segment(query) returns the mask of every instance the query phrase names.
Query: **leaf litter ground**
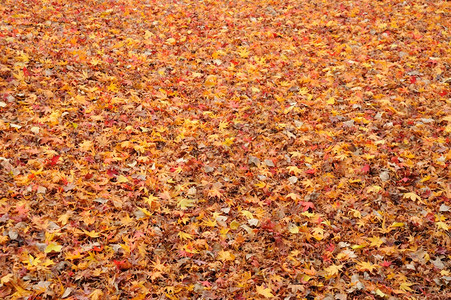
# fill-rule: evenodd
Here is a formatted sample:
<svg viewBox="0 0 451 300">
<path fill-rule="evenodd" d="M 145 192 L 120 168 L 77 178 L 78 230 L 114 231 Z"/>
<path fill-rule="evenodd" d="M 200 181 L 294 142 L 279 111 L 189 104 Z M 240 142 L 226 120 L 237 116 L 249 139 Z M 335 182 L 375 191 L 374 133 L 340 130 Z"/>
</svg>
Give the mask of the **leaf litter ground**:
<svg viewBox="0 0 451 300">
<path fill-rule="evenodd" d="M 0 298 L 5 299 L 220 299 L 297 298 L 316 299 L 450 299 L 450 140 L 451 126 L 449 88 L 450 64 L 449 2 L 445 1 L 137 1 L 28 1 L 4 0 L 0 5 L 0 233 Z"/>
</svg>

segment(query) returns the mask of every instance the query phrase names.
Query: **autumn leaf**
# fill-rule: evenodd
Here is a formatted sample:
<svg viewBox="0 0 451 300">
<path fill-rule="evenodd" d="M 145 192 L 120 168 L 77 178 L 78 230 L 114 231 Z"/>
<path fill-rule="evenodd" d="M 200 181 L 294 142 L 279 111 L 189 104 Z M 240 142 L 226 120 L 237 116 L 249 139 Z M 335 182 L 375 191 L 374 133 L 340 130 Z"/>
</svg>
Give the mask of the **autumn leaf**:
<svg viewBox="0 0 451 300">
<path fill-rule="evenodd" d="M 406 193 L 402 196 L 405 198 L 410 199 L 414 201 L 421 201 L 421 197 L 420 197 L 414 193 L 412 192 L 408 192 L 410 193 Z"/>
<path fill-rule="evenodd" d="M 376 269 L 380 267 L 379 265 L 376 265 L 369 262 L 358 262 L 357 264 L 357 268 L 358 270 L 364 272 L 362 271 L 367 271 L 372 272 Z"/>
<path fill-rule="evenodd" d="M 221 199 L 222 195 L 222 194 L 219 188 L 216 188 L 215 187 L 211 188 L 208 192 L 208 196 L 213 198 L 215 197 L 219 199 Z"/>
<path fill-rule="evenodd" d="M 413 291 L 410 287 L 415 284 L 408 282 L 402 282 L 399 287 L 399 289 L 405 292 L 413 292 Z"/>
<path fill-rule="evenodd" d="M 325 272 L 327 277 L 333 277 L 338 275 L 341 271 L 343 267 L 343 265 L 332 265 L 324 269 Z"/>
<path fill-rule="evenodd" d="M 98 300 L 102 299 L 103 295 L 104 295 L 103 291 L 99 289 L 95 289 L 94 291 L 89 294 L 90 299 L 93 300 Z"/>
<path fill-rule="evenodd" d="M 116 177 L 116 182 L 119 183 L 125 183 L 130 181 L 125 177 L 126 176 L 121 175 L 120 175 Z"/>
<path fill-rule="evenodd" d="M 260 286 L 256 286 L 256 290 L 258 294 L 264 296 L 266 298 L 272 298 L 275 296 L 272 294 L 272 290 L 270 288 L 266 288 L 262 285 Z"/>
<path fill-rule="evenodd" d="M 195 200 L 184 198 L 179 198 L 178 203 L 177 201 L 177 206 L 181 208 L 183 210 L 187 209 L 194 206 Z"/>
<path fill-rule="evenodd" d="M 58 243 L 51 242 L 53 243 L 48 244 L 45 249 L 44 252 L 46 253 L 57 252 L 61 252 L 62 248 L 62 246 L 57 244 Z"/>
<path fill-rule="evenodd" d="M 288 231 L 293 234 L 295 234 L 299 233 L 299 227 L 296 225 L 292 223 L 290 223 L 288 227 Z"/>
<path fill-rule="evenodd" d="M 181 231 L 179 231 L 177 235 L 179 236 L 181 240 L 190 240 L 194 238 L 192 235 Z"/>
<path fill-rule="evenodd" d="M 216 85 L 217 83 L 217 76 L 213 75 L 209 75 L 209 77 L 208 75 L 205 81 L 205 86 L 208 87 L 212 87 Z"/>
<path fill-rule="evenodd" d="M 236 258 L 235 257 L 230 251 L 225 251 L 221 250 L 218 254 L 218 255 L 217 259 L 223 261 L 232 261 Z"/>
</svg>

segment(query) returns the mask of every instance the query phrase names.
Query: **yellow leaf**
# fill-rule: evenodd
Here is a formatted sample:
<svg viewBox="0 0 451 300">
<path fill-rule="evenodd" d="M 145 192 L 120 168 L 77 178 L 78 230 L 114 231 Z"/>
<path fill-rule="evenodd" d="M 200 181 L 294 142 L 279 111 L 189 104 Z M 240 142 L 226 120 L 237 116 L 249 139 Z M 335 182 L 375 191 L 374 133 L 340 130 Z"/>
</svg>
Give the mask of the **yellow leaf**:
<svg viewBox="0 0 451 300">
<path fill-rule="evenodd" d="M 102 299 L 103 293 L 103 291 L 99 289 L 97 289 L 93 291 L 89 296 L 91 300 L 97 300 Z"/>
<path fill-rule="evenodd" d="M 431 176 L 429 175 L 425 177 L 420 180 L 421 184 L 422 183 L 431 179 Z"/>
<path fill-rule="evenodd" d="M 4 244 L 6 242 L 10 239 L 9 238 L 8 236 L 2 236 L 4 235 L 0 236 L 0 245 Z"/>
<path fill-rule="evenodd" d="M 409 287 L 415 284 L 407 282 L 403 282 L 399 285 L 401 286 L 399 287 L 402 291 L 406 292 L 410 292 L 414 291 Z"/>
<path fill-rule="evenodd" d="M 403 198 L 407 198 L 415 201 L 416 200 L 421 201 L 421 197 L 420 197 L 414 193 L 412 192 L 408 192 L 410 193 L 405 193 L 403 196 Z"/>
<path fill-rule="evenodd" d="M 208 75 L 206 79 L 205 84 L 206 87 L 212 87 L 216 85 L 217 83 L 217 76 L 213 75 Z"/>
<path fill-rule="evenodd" d="M 447 231 L 449 230 L 449 226 L 445 223 L 440 221 L 436 223 L 436 225 L 439 229 L 443 229 L 443 230 Z"/>
<path fill-rule="evenodd" d="M 147 216 L 151 216 L 153 214 L 150 212 L 145 208 L 138 207 L 139 210 Z M 141 216 L 144 217 L 145 219 L 145 216 Z"/>
<path fill-rule="evenodd" d="M 73 260 L 78 259 L 82 257 L 81 253 L 78 250 L 72 253 L 68 253 L 65 255 L 65 259 L 68 260 Z"/>
<path fill-rule="evenodd" d="M 176 44 L 176 40 L 174 38 L 170 38 L 166 40 L 166 43 L 170 45 L 172 45 Z"/>
<path fill-rule="evenodd" d="M 129 181 L 125 176 L 121 175 L 117 176 L 117 180 L 116 178 L 117 183 L 125 183 Z"/>
<path fill-rule="evenodd" d="M 328 277 L 332 277 L 338 275 L 341 270 L 343 266 L 342 264 L 340 265 L 332 265 L 328 267 L 325 269 L 324 270 L 326 273 Z"/>
<path fill-rule="evenodd" d="M 246 58 L 249 56 L 249 52 L 248 49 L 244 48 L 243 46 L 239 51 L 238 54 L 241 56 L 239 57 Z"/>
<path fill-rule="evenodd" d="M 51 243 L 46 247 L 44 251 L 45 253 L 56 252 L 61 252 L 62 248 L 62 246 L 57 244 L 53 242 Z"/>
<path fill-rule="evenodd" d="M 178 200 L 177 205 L 179 207 L 183 210 L 186 210 L 187 208 L 195 206 L 195 204 L 194 206 L 195 200 L 193 200 L 185 198 L 182 198 Z"/>
<path fill-rule="evenodd" d="M 286 168 L 288 169 L 288 171 L 293 174 L 298 175 L 302 173 L 302 170 L 300 169 L 296 166 L 290 166 Z"/>
<path fill-rule="evenodd" d="M 332 97 L 331 97 L 325 102 L 330 105 L 336 104 L 335 103 L 335 99 Z"/>
<path fill-rule="evenodd" d="M 222 196 L 221 191 L 217 188 L 214 187 L 208 191 L 208 196 L 212 198 L 215 197 L 217 197 L 219 200 Z"/>
<path fill-rule="evenodd" d="M 302 153 L 297 151 L 292 151 L 294 152 L 289 152 L 293 158 L 302 158 L 303 156 L 303 154 Z"/>
<path fill-rule="evenodd" d="M 154 36 L 154 34 L 147 30 L 146 29 L 144 37 L 145 39 L 149 39 Z"/>
<path fill-rule="evenodd" d="M 221 121 L 219 125 L 219 129 L 222 131 L 227 128 L 229 124 L 227 124 L 229 123 L 225 121 Z"/>
<path fill-rule="evenodd" d="M 378 193 L 382 188 L 382 187 L 375 185 L 374 186 L 368 187 L 367 190 L 368 193 L 375 192 L 373 193 Z"/>
<path fill-rule="evenodd" d="M 94 231 L 88 231 L 83 229 L 83 232 L 88 236 L 92 238 L 96 238 L 100 236 L 101 235 L 93 230 Z"/>
<path fill-rule="evenodd" d="M 363 180 L 360 179 L 349 179 L 349 183 L 359 183 Z"/>
<path fill-rule="evenodd" d="M 299 233 L 299 227 L 296 225 L 292 223 L 290 223 L 288 227 L 289 232 L 293 234 L 295 234 Z"/>
<path fill-rule="evenodd" d="M 313 237 L 317 240 L 318 240 L 318 241 L 323 239 L 324 237 L 324 231 L 323 229 L 319 227 L 315 227 L 314 229 L 313 227 L 312 233 Z"/>
<path fill-rule="evenodd" d="M 236 258 L 235 257 L 230 251 L 225 251 L 221 250 L 218 254 L 218 260 L 225 261 L 232 261 Z"/>
<path fill-rule="evenodd" d="M 367 239 L 371 242 L 370 246 L 373 247 L 371 246 L 377 247 L 379 248 L 384 242 L 383 240 L 378 237 L 372 237 L 374 238 L 369 238 Z"/>
<path fill-rule="evenodd" d="M 265 288 L 262 284 L 262 286 L 257 286 L 256 289 L 257 293 L 267 298 L 272 298 L 275 296 L 270 292 L 273 291 L 269 288 Z"/>
<path fill-rule="evenodd" d="M 190 234 L 180 231 L 179 230 L 178 235 L 181 240 L 189 239 L 189 240 L 193 239 L 193 236 Z"/>
<path fill-rule="evenodd" d="M 124 244 L 119 244 L 119 245 L 126 253 L 130 253 L 131 251 L 130 247 L 128 245 Z"/>
<path fill-rule="evenodd" d="M 5 284 L 9 282 L 13 279 L 13 274 L 8 274 L 4 276 L 0 279 L 0 283 L 2 284 Z"/>
<path fill-rule="evenodd" d="M 364 248 L 366 246 L 364 245 L 352 245 L 351 248 L 355 250 L 358 249 Z"/>
<path fill-rule="evenodd" d="M 376 265 L 369 262 L 358 262 L 357 265 L 357 269 L 362 272 L 364 271 L 368 271 L 371 272 L 375 269 L 381 266 L 377 265 Z"/>
<path fill-rule="evenodd" d="M 266 183 L 262 182 L 260 182 L 254 185 L 259 188 L 264 188 L 266 185 Z"/>
<path fill-rule="evenodd" d="M 388 296 L 379 289 L 377 289 L 376 291 L 375 289 L 375 294 L 382 298 L 384 298 Z"/>
<path fill-rule="evenodd" d="M 38 134 L 39 134 L 40 128 L 38 127 L 33 127 L 30 129 L 33 133 Z"/>
<path fill-rule="evenodd" d="M 93 149 L 93 142 L 88 140 L 84 140 L 80 145 L 79 143 L 79 149 L 83 151 L 88 151 L 92 149 Z"/>
<path fill-rule="evenodd" d="M 248 219 L 250 219 L 254 218 L 252 213 L 248 211 L 244 210 L 242 210 L 241 213 L 243 215 Z"/>
<path fill-rule="evenodd" d="M 222 144 L 228 147 L 230 147 L 234 142 L 234 138 L 226 138 Z"/>
<path fill-rule="evenodd" d="M 302 199 L 301 198 L 300 196 L 294 193 L 291 193 L 286 196 L 287 199 L 290 198 L 295 201 L 298 200 Z"/>
<path fill-rule="evenodd" d="M 66 213 L 66 214 L 61 215 L 58 219 L 58 222 L 62 222 L 61 223 L 63 226 L 66 225 L 70 216 L 70 215 Z"/>
<path fill-rule="evenodd" d="M 159 203 L 158 199 L 160 198 L 154 196 L 154 195 L 151 194 L 147 197 L 145 197 L 143 198 L 146 203 L 151 207 L 149 208 L 157 208 L 159 207 Z"/>
<path fill-rule="evenodd" d="M 399 222 L 395 222 L 391 225 L 390 226 L 391 228 L 400 227 L 406 226 L 405 225 L 405 223 Z"/>
<path fill-rule="evenodd" d="M 116 92 L 118 91 L 118 88 L 115 83 L 112 82 L 107 88 L 109 91 Z"/>
<path fill-rule="evenodd" d="M 251 91 L 254 93 L 256 93 L 260 92 L 260 89 L 259 89 L 255 87 L 251 87 Z"/>
<path fill-rule="evenodd" d="M 232 230 L 236 230 L 238 227 L 239 229 L 240 223 L 235 220 L 234 220 L 230 223 L 230 227 Z"/>
</svg>

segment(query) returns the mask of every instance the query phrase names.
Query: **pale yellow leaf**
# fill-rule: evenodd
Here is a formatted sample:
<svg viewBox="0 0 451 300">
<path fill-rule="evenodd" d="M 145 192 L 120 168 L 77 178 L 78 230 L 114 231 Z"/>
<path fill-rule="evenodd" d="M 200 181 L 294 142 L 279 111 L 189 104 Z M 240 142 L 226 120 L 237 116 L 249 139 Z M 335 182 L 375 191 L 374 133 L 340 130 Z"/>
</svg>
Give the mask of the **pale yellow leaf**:
<svg viewBox="0 0 451 300">
<path fill-rule="evenodd" d="M 262 285 L 263 286 L 257 286 L 256 289 L 257 293 L 267 298 L 272 298 L 275 296 L 272 294 L 272 290 L 270 288 L 266 288 Z"/>
<path fill-rule="evenodd" d="M 58 243 L 51 242 L 53 243 L 51 243 L 46 247 L 44 251 L 45 253 L 56 252 L 61 252 L 62 248 L 62 246 L 57 244 Z"/>
</svg>

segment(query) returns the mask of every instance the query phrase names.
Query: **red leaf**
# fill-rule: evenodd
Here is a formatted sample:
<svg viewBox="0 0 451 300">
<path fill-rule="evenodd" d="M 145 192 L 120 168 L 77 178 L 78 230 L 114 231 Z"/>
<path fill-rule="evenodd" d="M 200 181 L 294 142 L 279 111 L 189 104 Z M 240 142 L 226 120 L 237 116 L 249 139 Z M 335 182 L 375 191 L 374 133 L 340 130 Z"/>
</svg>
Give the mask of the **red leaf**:
<svg viewBox="0 0 451 300">
<path fill-rule="evenodd" d="M 310 202 L 302 202 L 304 201 L 300 202 L 300 203 L 303 207 L 303 211 L 307 211 L 310 207 L 313 211 L 314 207 L 314 203 Z"/>
<path fill-rule="evenodd" d="M 366 165 L 362 167 L 361 171 L 364 175 L 365 174 L 369 173 L 370 169 L 370 167 L 367 163 Z"/>
<path fill-rule="evenodd" d="M 331 243 L 326 247 L 326 251 L 331 252 L 333 252 L 335 249 L 335 245 Z"/>
<path fill-rule="evenodd" d="M 384 267 L 388 267 L 393 263 L 389 261 L 382 261 L 384 262 L 380 263 L 380 266 Z"/>
<path fill-rule="evenodd" d="M 23 72 L 25 76 L 30 76 L 31 75 L 27 68 L 25 67 L 23 67 Z"/>
<path fill-rule="evenodd" d="M 110 177 L 114 177 L 118 175 L 118 171 L 114 169 L 111 168 L 107 170 L 107 175 Z"/>
<path fill-rule="evenodd" d="M 308 174 L 314 175 L 316 173 L 316 169 L 310 169 L 305 172 Z"/>
<path fill-rule="evenodd" d="M 54 156 L 50 159 L 47 161 L 47 165 L 50 166 L 55 166 L 57 163 L 60 157 L 60 155 L 56 155 Z"/>
</svg>

